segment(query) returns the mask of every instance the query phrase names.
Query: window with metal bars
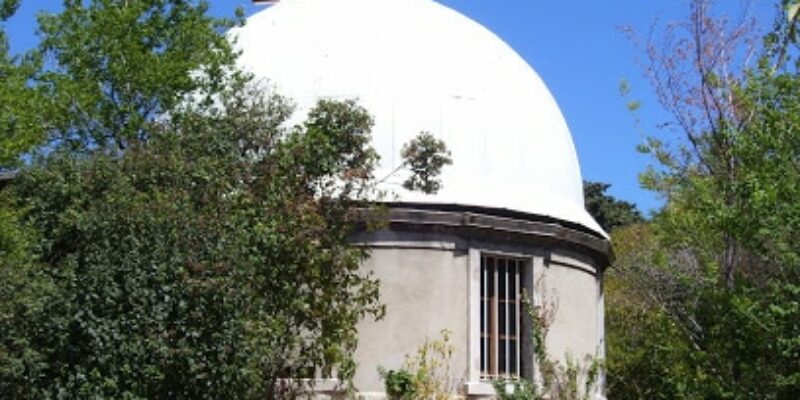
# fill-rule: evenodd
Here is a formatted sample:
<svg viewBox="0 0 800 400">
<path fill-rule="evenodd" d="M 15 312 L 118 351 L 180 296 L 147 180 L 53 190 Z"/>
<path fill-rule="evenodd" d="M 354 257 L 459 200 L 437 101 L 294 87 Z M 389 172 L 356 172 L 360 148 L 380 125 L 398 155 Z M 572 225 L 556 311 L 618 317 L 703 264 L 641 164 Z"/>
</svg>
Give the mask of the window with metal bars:
<svg viewBox="0 0 800 400">
<path fill-rule="evenodd" d="M 521 302 L 526 260 L 508 257 L 483 254 L 481 258 L 481 333 L 480 340 L 481 362 L 481 379 L 519 378 L 523 370 L 521 334 L 523 319 Z"/>
</svg>

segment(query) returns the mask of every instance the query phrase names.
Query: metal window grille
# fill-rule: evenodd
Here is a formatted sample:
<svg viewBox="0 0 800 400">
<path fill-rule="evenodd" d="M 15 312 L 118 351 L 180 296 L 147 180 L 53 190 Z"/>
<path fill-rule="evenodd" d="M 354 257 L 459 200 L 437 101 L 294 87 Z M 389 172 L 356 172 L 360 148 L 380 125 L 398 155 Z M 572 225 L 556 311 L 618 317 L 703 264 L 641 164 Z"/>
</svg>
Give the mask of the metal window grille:
<svg viewBox="0 0 800 400">
<path fill-rule="evenodd" d="M 507 257 L 487 255 L 481 255 L 481 262 L 481 378 L 486 379 L 509 378 L 519 378 L 521 369 L 521 304 L 524 260 Z"/>
</svg>

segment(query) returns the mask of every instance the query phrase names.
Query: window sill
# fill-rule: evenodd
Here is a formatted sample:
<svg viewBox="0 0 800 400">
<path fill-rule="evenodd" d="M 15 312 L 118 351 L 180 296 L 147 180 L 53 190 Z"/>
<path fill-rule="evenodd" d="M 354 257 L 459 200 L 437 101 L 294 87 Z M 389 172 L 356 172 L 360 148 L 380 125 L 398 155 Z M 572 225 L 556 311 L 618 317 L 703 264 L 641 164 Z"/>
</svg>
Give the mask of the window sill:
<svg viewBox="0 0 800 400">
<path fill-rule="evenodd" d="M 472 396 L 495 396 L 495 391 L 492 383 L 485 381 L 479 381 L 477 382 L 468 382 L 464 384 L 466 394 Z"/>
</svg>

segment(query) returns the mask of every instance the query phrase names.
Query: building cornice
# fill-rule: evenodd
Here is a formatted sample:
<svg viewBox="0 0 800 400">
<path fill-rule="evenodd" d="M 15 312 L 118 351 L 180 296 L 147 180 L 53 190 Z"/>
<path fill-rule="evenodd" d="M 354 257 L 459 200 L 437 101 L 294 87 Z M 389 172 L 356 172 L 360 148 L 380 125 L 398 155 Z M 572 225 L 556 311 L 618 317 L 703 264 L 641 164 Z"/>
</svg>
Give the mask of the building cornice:
<svg viewBox="0 0 800 400">
<path fill-rule="evenodd" d="M 386 210 L 362 210 L 360 217 L 361 221 L 381 222 L 389 224 L 390 229 L 399 230 L 442 232 L 452 233 L 462 236 L 510 242 L 522 242 L 545 248 L 571 249 L 590 256 L 603 268 L 611 264 L 614 254 L 609 241 L 585 229 L 547 217 L 510 211 L 470 206 L 400 203 L 386 203 Z"/>
</svg>

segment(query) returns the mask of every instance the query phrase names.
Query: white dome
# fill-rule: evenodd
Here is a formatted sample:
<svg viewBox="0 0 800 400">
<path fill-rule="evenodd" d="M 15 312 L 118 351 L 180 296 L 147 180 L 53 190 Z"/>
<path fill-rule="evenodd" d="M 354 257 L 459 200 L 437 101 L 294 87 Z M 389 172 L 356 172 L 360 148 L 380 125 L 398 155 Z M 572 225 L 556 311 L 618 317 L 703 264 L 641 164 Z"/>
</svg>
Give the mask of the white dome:
<svg viewBox="0 0 800 400">
<path fill-rule="evenodd" d="M 301 116 L 321 98 L 356 99 L 374 116 L 373 145 L 381 156 L 381 165 L 375 176 L 380 178 L 394 170 L 402 162 L 400 153 L 402 145 L 424 130 L 444 140 L 452 153 L 453 164 L 443 170 L 441 191 L 435 195 L 407 192 L 399 186 L 402 176 L 389 183 L 401 202 L 454 204 L 500 208 L 552 217 L 581 225 L 605 236 L 604 232 L 584 209 L 580 169 L 570 133 L 556 102 L 540 78 L 516 52 L 490 31 L 466 17 L 431 0 L 285 0 L 250 17 L 246 25 L 233 31 L 242 54 L 239 64 L 257 77 L 268 79 L 280 93 L 294 99 Z"/>
</svg>

